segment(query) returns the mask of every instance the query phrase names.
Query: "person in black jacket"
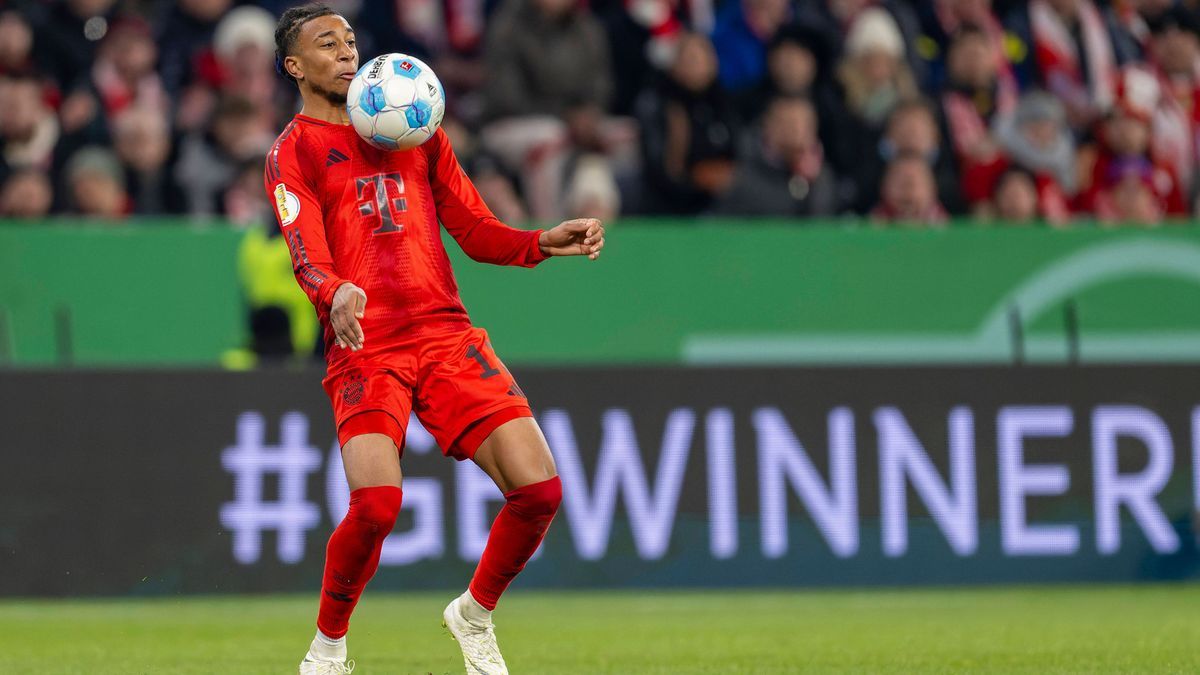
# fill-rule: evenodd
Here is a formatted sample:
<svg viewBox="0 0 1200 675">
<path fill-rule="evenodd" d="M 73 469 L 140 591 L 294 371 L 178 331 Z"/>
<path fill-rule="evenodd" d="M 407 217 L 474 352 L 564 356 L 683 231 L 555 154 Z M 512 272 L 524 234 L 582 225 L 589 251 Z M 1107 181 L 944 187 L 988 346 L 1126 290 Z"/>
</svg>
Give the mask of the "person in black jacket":
<svg viewBox="0 0 1200 675">
<path fill-rule="evenodd" d="M 925 160 L 934 176 L 939 200 L 951 214 L 965 213 L 959 182 L 959 177 L 952 151 L 944 141 L 937 111 L 928 100 L 916 98 L 898 103 L 888 117 L 883 134 L 871 153 L 859 157 L 859 169 L 855 176 L 856 184 L 855 210 L 865 214 L 879 202 L 881 186 L 888 166 L 901 155 L 919 156 Z"/>
<path fill-rule="evenodd" d="M 842 199 L 835 174 L 826 161 L 819 135 L 818 117 L 812 102 L 801 97 L 779 97 L 769 105 L 763 119 L 760 143 L 738 163 L 730 188 L 720 198 L 714 213 L 725 215 L 800 218 L 835 215 L 842 208 Z"/>
<path fill-rule="evenodd" d="M 653 213 L 695 214 L 709 207 L 715 194 L 722 192 L 729 184 L 734 164 L 737 122 L 733 107 L 726 94 L 717 84 L 717 58 L 709 38 L 689 32 L 680 38 L 673 63 L 656 87 L 644 91 L 635 106 L 642 133 L 643 165 L 648 189 L 642 210 Z"/>
</svg>

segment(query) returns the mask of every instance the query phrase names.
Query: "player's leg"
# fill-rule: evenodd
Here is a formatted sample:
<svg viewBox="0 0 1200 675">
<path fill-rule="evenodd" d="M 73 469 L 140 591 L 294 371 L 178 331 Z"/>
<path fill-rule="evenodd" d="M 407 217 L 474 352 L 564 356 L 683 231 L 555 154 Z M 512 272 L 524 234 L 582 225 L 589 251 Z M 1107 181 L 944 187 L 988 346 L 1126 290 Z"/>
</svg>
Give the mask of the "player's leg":
<svg viewBox="0 0 1200 675">
<path fill-rule="evenodd" d="M 350 492 L 350 503 L 346 516 L 331 535 L 327 548 L 317 628 L 327 636 L 335 639 L 343 637 L 347 632 L 349 619 L 366 584 L 376 571 L 383 540 L 391 531 L 401 507 L 402 497 L 399 454 L 393 438 L 381 433 L 369 433 L 354 436 L 341 451 Z"/>
<path fill-rule="evenodd" d="M 345 475 L 350 491 L 350 501 L 346 515 L 330 537 L 327 547 L 315 638 L 300 669 L 301 673 L 344 672 L 346 665 L 346 636 L 350 617 L 366 585 L 377 569 L 383 541 L 390 532 L 398 515 L 402 503 L 400 457 L 404 442 L 405 429 L 411 409 L 411 386 L 392 367 L 400 368 L 401 364 L 390 364 L 385 368 L 349 371 L 327 377 L 324 384 L 333 404 Z"/>
<path fill-rule="evenodd" d="M 546 441 L 534 421 L 523 392 L 494 353 L 484 331 L 474 328 L 446 338 L 445 343 L 427 351 L 431 364 L 417 386 L 416 412 L 424 425 L 435 437 L 446 454 L 460 460 L 473 459 L 505 493 L 506 503 L 493 524 L 487 544 L 469 589 L 449 604 L 443 612 L 444 624 L 461 646 L 468 673 L 502 674 L 508 672 L 498 647 L 491 618 L 497 599 L 538 547 L 561 499 L 561 487 Z"/>
<path fill-rule="evenodd" d="M 558 508 L 563 491 L 547 441 L 531 414 L 526 396 L 495 353 L 483 329 L 473 328 L 451 338 L 445 348 L 433 350 L 436 364 L 418 384 L 416 407 L 418 416 L 448 454 L 458 459 L 472 459 L 496 484 L 507 499 L 491 528 L 486 546 L 470 585 L 469 594 L 486 612 L 494 609 L 500 596 L 539 546 Z"/>
<path fill-rule="evenodd" d="M 526 408 L 512 408 L 484 420 L 483 425 L 495 424 L 498 418 L 518 415 L 494 427 L 474 451 L 469 445 L 462 449 L 493 479 L 504 494 L 506 502 L 493 523 L 485 549 L 467 591 L 451 602 L 443 612 L 443 623 L 461 645 L 468 671 L 496 675 L 507 674 L 507 669 L 496 640 L 491 616 L 501 595 L 539 546 L 561 502 L 561 485 L 550 452 L 543 435 Z"/>
<path fill-rule="evenodd" d="M 492 478 L 504 495 L 506 502 L 493 523 L 486 546 L 469 587 L 470 595 L 486 610 L 493 610 L 502 594 L 537 549 L 556 513 L 562 497 L 562 490 L 552 455 L 542 432 L 532 417 L 518 417 L 498 426 L 479 446 L 471 459 Z"/>
<path fill-rule="evenodd" d="M 317 623 L 317 633 L 300 668 L 300 673 L 343 672 L 338 670 L 320 670 L 331 665 L 345 668 L 347 651 L 345 638 L 351 615 L 366 585 L 377 569 L 383 540 L 390 533 L 400 510 L 402 499 L 399 453 L 394 439 L 386 433 L 365 433 L 352 436 L 342 447 L 343 464 L 350 491 L 350 502 L 346 516 L 331 535 L 327 547 Z"/>
</svg>

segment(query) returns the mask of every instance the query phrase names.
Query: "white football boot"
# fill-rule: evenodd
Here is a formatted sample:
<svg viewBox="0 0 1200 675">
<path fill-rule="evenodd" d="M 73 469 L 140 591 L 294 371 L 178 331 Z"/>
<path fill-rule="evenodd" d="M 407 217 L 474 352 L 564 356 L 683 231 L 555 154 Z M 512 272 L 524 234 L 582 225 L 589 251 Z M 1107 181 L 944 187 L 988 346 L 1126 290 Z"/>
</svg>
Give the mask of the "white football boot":
<svg viewBox="0 0 1200 675">
<path fill-rule="evenodd" d="M 455 599 L 444 609 L 442 625 L 460 645 L 464 658 L 465 668 L 467 675 L 508 675 L 507 667 L 498 647 L 490 612 L 478 604 L 468 591 Z"/>
<path fill-rule="evenodd" d="M 345 641 L 336 647 L 327 644 L 315 637 L 304 659 L 299 665 L 299 675 L 349 675 L 355 669 L 355 661 L 346 661 L 346 650 Z"/>
</svg>

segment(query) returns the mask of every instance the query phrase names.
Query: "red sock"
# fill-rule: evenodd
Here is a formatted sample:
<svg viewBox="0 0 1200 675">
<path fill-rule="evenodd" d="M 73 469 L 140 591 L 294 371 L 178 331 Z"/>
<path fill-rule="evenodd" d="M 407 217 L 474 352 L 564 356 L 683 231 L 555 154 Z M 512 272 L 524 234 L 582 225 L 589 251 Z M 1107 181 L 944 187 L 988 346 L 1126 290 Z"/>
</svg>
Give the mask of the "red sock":
<svg viewBox="0 0 1200 675">
<path fill-rule="evenodd" d="M 469 587 L 471 594 L 480 605 L 489 610 L 494 609 L 501 595 L 516 575 L 522 570 L 541 542 L 561 502 L 562 488 L 560 478 L 556 476 L 545 481 L 524 486 L 505 494 L 506 503 L 493 523 L 486 546 Z"/>
<path fill-rule="evenodd" d="M 366 584 L 377 569 L 383 540 L 391 532 L 401 507 L 402 490 L 394 486 L 377 486 L 357 489 L 351 493 L 350 504 L 347 514 L 331 536 L 328 544 L 317 625 L 321 632 L 331 638 L 341 638 L 346 634 L 350 617 Z"/>
</svg>

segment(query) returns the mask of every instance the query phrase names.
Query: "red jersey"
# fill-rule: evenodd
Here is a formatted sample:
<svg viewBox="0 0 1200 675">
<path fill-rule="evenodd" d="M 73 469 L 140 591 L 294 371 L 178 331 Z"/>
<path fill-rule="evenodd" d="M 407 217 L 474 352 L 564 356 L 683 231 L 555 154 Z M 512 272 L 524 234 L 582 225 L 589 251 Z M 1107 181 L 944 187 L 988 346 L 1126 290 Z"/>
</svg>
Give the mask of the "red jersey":
<svg viewBox="0 0 1200 675">
<path fill-rule="evenodd" d="M 442 129 L 420 147 L 402 151 L 381 151 L 363 142 L 350 125 L 334 124 L 297 114 L 278 138 L 266 160 L 265 185 L 291 254 L 296 279 L 315 306 L 322 324 L 329 372 L 335 372 L 347 365 L 351 351 L 336 347 L 328 316 L 335 290 L 348 280 L 363 289 L 368 298 L 364 319 L 360 320 L 365 336 L 364 349 L 355 356 L 364 356 L 420 338 L 427 331 L 470 326 L 441 236 L 438 220 L 474 261 L 531 267 L 545 259 L 538 245 L 539 231 L 516 230 L 501 223 L 484 203 L 456 159 L 447 136 Z"/>
</svg>

